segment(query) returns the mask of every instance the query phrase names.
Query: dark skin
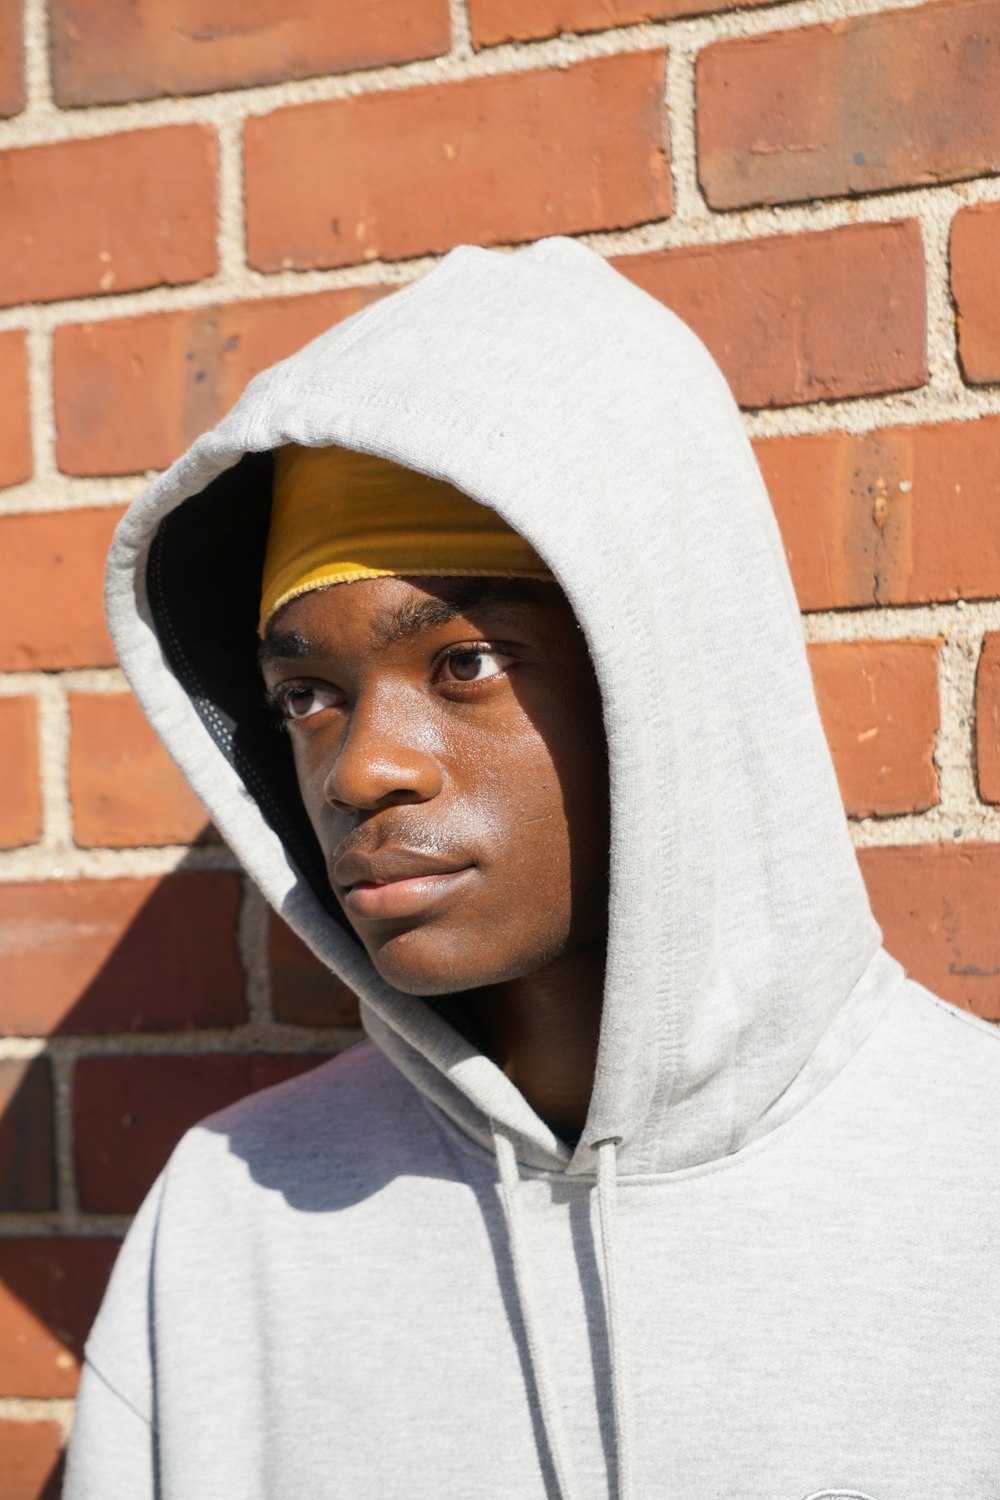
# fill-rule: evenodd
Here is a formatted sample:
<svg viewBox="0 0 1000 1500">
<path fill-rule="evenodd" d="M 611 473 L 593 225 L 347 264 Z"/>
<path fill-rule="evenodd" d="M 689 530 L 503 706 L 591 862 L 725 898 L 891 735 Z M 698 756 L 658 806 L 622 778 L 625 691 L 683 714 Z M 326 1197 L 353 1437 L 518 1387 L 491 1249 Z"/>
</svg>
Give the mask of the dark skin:
<svg viewBox="0 0 1000 1500">
<path fill-rule="evenodd" d="M 542 1118 L 568 1133 L 583 1128 L 592 1087 L 603 992 L 608 896 L 608 804 L 606 754 L 599 695 L 586 645 L 569 603 L 556 585 L 517 580 L 384 578 L 313 590 L 284 606 L 269 625 L 260 653 L 268 695 L 289 731 L 302 799 L 324 853 L 332 889 L 380 975 L 403 992 L 428 996 L 460 993 L 479 1047 L 509 1076 Z"/>
</svg>

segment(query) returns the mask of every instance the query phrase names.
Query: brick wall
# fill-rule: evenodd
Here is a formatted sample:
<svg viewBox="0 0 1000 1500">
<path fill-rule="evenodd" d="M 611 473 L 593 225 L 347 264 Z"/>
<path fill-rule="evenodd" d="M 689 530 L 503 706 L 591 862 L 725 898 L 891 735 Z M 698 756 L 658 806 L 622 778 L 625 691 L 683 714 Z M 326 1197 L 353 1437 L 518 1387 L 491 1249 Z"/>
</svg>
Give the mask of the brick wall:
<svg viewBox="0 0 1000 1500">
<path fill-rule="evenodd" d="M 126 695 L 101 616 L 99 575 L 121 507 L 231 403 L 251 375 L 334 321 L 414 278 L 459 240 L 507 245 L 553 231 L 582 237 L 695 326 L 732 381 L 774 496 L 803 610 L 821 706 L 872 898 L 890 945 L 918 977 L 981 1015 L 1000 1018 L 1000 179 L 1000 0 L 955 0 L 890 8 L 871 0 L 792 0 L 785 4 L 690 0 L 258 0 L 249 26 L 239 1 L 0 0 L 0 734 L 0 1473 L 7 1500 L 54 1494 L 53 1468 L 70 1416 L 80 1345 L 126 1222 L 179 1132 L 193 1119 L 356 1038 L 354 1003 L 264 911 Z"/>
</svg>

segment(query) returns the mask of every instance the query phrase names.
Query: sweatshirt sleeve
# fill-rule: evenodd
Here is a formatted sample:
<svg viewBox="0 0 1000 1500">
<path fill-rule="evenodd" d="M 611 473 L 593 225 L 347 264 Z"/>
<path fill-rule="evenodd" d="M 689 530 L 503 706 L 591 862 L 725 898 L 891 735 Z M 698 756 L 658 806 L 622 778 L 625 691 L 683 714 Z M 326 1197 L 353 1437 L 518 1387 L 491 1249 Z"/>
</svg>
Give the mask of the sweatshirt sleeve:
<svg viewBox="0 0 1000 1500">
<path fill-rule="evenodd" d="M 88 1361 L 85 1365 L 78 1396 L 75 1422 L 69 1450 L 62 1500 L 155 1500 L 155 1434 L 149 1421 L 132 1407 Z"/>
</svg>

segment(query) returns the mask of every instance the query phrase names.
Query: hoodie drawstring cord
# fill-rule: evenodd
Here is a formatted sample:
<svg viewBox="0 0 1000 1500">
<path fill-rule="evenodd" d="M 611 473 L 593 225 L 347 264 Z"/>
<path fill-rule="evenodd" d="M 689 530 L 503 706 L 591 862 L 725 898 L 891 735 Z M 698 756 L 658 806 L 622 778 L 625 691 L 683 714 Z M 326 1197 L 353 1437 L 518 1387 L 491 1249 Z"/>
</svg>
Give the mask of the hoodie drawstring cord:
<svg viewBox="0 0 1000 1500">
<path fill-rule="evenodd" d="M 513 1143 L 505 1131 L 493 1123 L 492 1132 L 516 1290 L 545 1433 L 556 1476 L 560 1500 L 579 1500 L 565 1433 L 541 1339 L 520 1205 L 520 1176 Z M 598 1214 L 601 1232 L 616 1461 L 615 1500 L 632 1500 L 631 1410 L 621 1331 L 617 1221 L 617 1137 L 595 1144 L 598 1160 Z"/>
<path fill-rule="evenodd" d="M 529 1361 L 534 1377 L 544 1430 L 555 1472 L 561 1500 L 577 1500 L 578 1495 L 560 1414 L 557 1406 L 535 1314 L 535 1303 L 520 1211 L 519 1174 L 513 1142 L 501 1129 L 493 1125 L 493 1139 L 498 1168 L 515 1285 L 527 1344 Z"/>
<path fill-rule="evenodd" d="M 605 1294 L 616 1452 L 617 1481 L 616 1490 L 617 1500 L 633 1500 L 631 1405 L 627 1371 L 628 1366 L 622 1345 L 622 1322 L 619 1291 L 620 1286 L 617 1205 L 617 1156 L 618 1138 L 611 1138 L 595 1144 L 598 1160 L 598 1208 L 605 1276 Z"/>
</svg>

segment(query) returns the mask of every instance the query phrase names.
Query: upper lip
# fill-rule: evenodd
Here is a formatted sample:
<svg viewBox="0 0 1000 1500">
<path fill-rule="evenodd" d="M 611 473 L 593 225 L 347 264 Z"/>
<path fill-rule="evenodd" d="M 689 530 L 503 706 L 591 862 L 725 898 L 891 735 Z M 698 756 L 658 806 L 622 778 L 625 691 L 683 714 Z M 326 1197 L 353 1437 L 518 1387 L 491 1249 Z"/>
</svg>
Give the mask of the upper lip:
<svg viewBox="0 0 1000 1500">
<path fill-rule="evenodd" d="M 345 891 L 358 884 L 383 884 L 422 876 L 454 873 L 469 867 L 470 861 L 458 858 L 432 855 L 400 846 L 390 846 L 379 849 L 377 853 L 368 853 L 360 849 L 350 851 L 339 858 L 333 866 L 333 880 L 338 887 Z"/>
</svg>

